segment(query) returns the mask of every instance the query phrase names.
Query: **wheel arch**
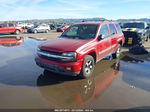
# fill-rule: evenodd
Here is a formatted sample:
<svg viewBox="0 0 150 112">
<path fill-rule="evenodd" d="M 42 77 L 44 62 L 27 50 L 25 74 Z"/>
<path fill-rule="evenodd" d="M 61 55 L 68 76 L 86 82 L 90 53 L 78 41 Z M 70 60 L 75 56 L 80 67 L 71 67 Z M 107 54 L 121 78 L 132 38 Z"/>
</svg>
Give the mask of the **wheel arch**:
<svg viewBox="0 0 150 112">
<path fill-rule="evenodd" d="M 96 52 L 94 51 L 91 52 L 86 55 L 90 55 L 94 58 L 95 64 L 97 60 Z"/>
</svg>

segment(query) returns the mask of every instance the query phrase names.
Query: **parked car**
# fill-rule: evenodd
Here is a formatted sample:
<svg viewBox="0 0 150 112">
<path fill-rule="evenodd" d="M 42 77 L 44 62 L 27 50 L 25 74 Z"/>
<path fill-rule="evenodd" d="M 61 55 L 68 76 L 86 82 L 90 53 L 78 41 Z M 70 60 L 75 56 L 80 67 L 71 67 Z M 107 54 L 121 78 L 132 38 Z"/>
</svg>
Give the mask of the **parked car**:
<svg viewBox="0 0 150 112">
<path fill-rule="evenodd" d="M 5 37 L 0 37 L 0 45 L 3 46 L 8 47 L 12 47 L 17 46 L 23 43 L 24 42 L 24 38 L 22 37 L 8 36 L 10 37 L 7 36 L 3 36 Z"/>
<path fill-rule="evenodd" d="M 56 26 L 53 24 L 49 24 L 50 29 L 52 30 L 56 29 Z"/>
<path fill-rule="evenodd" d="M 18 34 L 22 32 L 24 30 L 20 27 L 19 27 L 14 23 L 4 23 L 0 24 L 0 33 L 4 34 L 5 33 L 14 34 Z"/>
<path fill-rule="evenodd" d="M 38 33 L 43 32 L 47 33 L 51 30 L 50 29 L 49 25 L 48 25 L 42 24 L 44 25 L 36 25 L 32 27 L 27 30 L 28 33 Z"/>
<path fill-rule="evenodd" d="M 26 25 L 26 29 L 28 29 L 35 26 L 34 25 L 34 24 L 29 23 Z"/>
<path fill-rule="evenodd" d="M 66 31 L 69 26 L 70 25 L 63 25 L 57 28 L 57 32 L 62 32 Z"/>
<path fill-rule="evenodd" d="M 55 24 L 56 29 L 62 26 L 62 24 Z"/>
<path fill-rule="evenodd" d="M 18 21 L 17 26 L 22 28 L 25 29 L 27 25 L 26 23 L 19 22 Z"/>
<path fill-rule="evenodd" d="M 90 23 L 86 22 L 70 26 L 65 32 L 64 31 L 60 37 L 61 38 L 57 38 L 50 40 L 49 40 L 38 46 L 37 56 L 36 56 L 35 60 L 37 65 L 41 67 L 50 71 L 60 73 L 60 74 L 71 75 L 75 76 L 78 75 L 84 78 L 91 76 L 95 66 L 96 62 L 111 54 L 112 54 L 113 58 L 118 58 L 120 54 L 121 46 L 123 45 L 124 41 L 124 36 L 121 29 L 119 24 L 115 22 L 108 22 L 104 21 L 106 22 L 98 22 Z"/>
<path fill-rule="evenodd" d="M 139 44 L 140 45 L 146 41 L 148 41 L 148 39 L 150 35 L 150 31 L 149 27 L 146 22 L 127 22 L 129 23 L 125 23 L 123 26 L 123 31 L 125 38 L 125 45 L 135 45 Z"/>
</svg>

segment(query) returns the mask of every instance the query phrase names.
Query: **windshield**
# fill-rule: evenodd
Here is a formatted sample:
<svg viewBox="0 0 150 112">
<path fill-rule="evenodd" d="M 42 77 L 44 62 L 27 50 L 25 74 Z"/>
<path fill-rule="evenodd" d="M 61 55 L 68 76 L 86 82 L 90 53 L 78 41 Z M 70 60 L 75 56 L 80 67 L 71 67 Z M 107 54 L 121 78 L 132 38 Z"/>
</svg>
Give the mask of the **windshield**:
<svg viewBox="0 0 150 112">
<path fill-rule="evenodd" d="M 86 40 L 93 39 L 95 37 L 98 26 L 99 25 L 93 24 L 81 24 L 77 25 L 72 25 L 72 26 L 68 28 L 69 29 L 65 31 L 61 36 L 61 38 L 66 38 L 81 39 Z"/>
<path fill-rule="evenodd" d="M 125 23 L 123 26 L 123 28 L 137 28 L 144 29 L 144 23 Z"/>
</svg>

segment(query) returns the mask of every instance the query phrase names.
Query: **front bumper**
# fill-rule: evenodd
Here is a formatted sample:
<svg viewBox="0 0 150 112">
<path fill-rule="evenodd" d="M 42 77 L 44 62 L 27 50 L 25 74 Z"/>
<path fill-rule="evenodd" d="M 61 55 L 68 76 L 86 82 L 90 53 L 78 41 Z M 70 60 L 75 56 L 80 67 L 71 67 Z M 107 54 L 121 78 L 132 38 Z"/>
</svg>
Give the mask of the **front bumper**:
<svg viewBox="0 0 150 112">
<path fill-rule="evenodd" d="M 36 64 L 42 68 L 43 68 L 50 71 L 60 74 L 66 75 L 75 76 L 79 75 L 80 72 L 82 67 L 82 60 L 75 62 L 59 62 L 46 59 L 42 58 L 38 56 L 35 58 L 35 60 Z M 72 68 L 69 70 L 67 70 L 67 68 Z"/>
<path fill-rule="evenodd" d="M 144 38 L 141 36 L 137 34 L 139 33 L 135 32 L 127 31 L 123 31 L 125 39 L 124 47 L 125 46 L 130 46 L 142 44 L 144 42 Z"/>
</svg>

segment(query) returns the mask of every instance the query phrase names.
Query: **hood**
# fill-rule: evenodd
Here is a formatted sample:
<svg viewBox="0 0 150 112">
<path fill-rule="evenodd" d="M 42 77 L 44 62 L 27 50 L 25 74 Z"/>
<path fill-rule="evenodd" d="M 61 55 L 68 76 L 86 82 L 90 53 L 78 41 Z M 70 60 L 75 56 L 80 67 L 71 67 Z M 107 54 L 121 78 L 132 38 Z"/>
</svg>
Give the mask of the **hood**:
<svg viewBox="0 0 150 112">
<path fill-rule="evenodd" d="M 64 52 L 75 51 L 80 47 L 85 44 L 89 42 L 91 40 L 83 40 L 75 39 L 61 38 L 57 38 L 55 39 L 49 40 L 45 42 L 40 45 L 39 46 L 40 49 L 48 50 L 53 51 L 60 52 Z"/>
<path fill-rule="evenodd" d="M 136 32 L 140 33 L 143 32 L 143 29 L 135 28 L 124 28 L 123 31 L 125 31 Z"/>
</svg>

